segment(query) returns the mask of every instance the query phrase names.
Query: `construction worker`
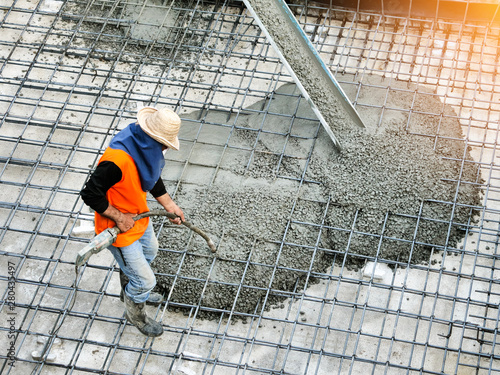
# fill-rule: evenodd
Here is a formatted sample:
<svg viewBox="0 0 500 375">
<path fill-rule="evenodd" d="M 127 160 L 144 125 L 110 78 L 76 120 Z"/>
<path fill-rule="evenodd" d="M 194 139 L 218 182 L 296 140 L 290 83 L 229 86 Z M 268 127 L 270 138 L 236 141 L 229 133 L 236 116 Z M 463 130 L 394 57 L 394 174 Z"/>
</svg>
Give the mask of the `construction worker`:
<svg viewBox="0 0 500 375">
<path fill-rule="evenodd" d="M 156 304 L 162 303 L 164 297 L 159 294 L 151 292 L 156 284 L 156 278 L 150 266 L 158 251 L 158 243 L 151 222 L 147 217 L 134 222 L 133 217 L 148 210 L 146 195 L 148 191 L 169 212 L 176 214 L 178 218 L 170 220 L 177 225 L 185 221 L 183 212 L 170 197 L 160 176 L 165 163 L 163 151 L 168 149 L 179 150 L 178 134 L 181 123 L 179 116 L 174 112 L 166 108 L 158 109 L 151 107 L 144 107 L 138 111 L 137 120 L 121 131 L 113 138 L 100 160 L 97 167 L 80 193 L 85 203 L 95 211 L 95 228 L 96 234 L 116 225 L 121 231 L 116 240 L 109 248 L 120 267 L 120 278 L 122 289 L 120 297 L 125 302 L 126 318 L 145 335 L 155 337 L 163 333 L 163 326 L 146 315 L 145 306 L 146 302 Z"/>
</svg>

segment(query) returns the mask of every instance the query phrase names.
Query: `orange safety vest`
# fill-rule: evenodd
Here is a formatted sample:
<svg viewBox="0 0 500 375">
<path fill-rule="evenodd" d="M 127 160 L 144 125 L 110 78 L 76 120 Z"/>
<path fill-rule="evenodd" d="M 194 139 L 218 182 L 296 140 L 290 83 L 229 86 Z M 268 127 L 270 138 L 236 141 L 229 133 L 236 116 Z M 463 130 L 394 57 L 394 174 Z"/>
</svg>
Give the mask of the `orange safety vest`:
<svg viewBox="0 0 500 375">
<path fill-rule="evenodd" d="M 111 161 L 117 165 L 122 172 L 122 179 L 114 185 L 107 191 L 106 196 L 108 203 L 124 213 L 129 213 L 138 214 L 149 211 L 146 199 L 146 192 L 142 190 L 139 174 L 135 163 L 131 156 L 122 150 L 114 149 L 108 147 L 99 161 L 99 163 L 106 161 Z M 113 246 L 118 247 L 128 246 L 140 238 L 146 230 L 149 223 L 149 218 L 147 217 L 140 220 L 136 221 L 134 227 L 124 233 L 119 233 Z M 116 226 L 114 221 L 95 212 L 95 228 L 97 235 L 108 228 Z"/>
</svg>

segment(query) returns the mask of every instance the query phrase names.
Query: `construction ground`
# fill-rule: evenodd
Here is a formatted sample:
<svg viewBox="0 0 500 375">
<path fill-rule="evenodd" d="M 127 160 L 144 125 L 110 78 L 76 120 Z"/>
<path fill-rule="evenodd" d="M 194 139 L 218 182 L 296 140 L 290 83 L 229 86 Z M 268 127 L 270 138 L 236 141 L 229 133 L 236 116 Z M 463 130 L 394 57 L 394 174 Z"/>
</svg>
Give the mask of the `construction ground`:
<svg viewBox="0 0 500 375">
<path fill-rule="evenodd" d="M 0 0 L 0 374 L 435 374 L 500 374 L 499 320 L 500 278 L 500 168 L 498 144 L 500 117 L 500 83 L 496 81 L 500 57 L 499 4 L 492 1 L 433 1 L 428 15 L 409 10 L 392 13 L 388 2 L 375 9 L 296 1 L 287 5 L 366 125 L 362 131 L 331 123 L 343 149 L 337 153 L 307 100 L 244 4 L 238 1 L 150 0 Z M 155 339 L 143 336 L 125 318 L 116 263 L 107 250 L 95 255 L 75 274 L 75 256 L 93 235 L 93 214 L 78 195 L 113 135 L 133 121 L 141 106 L 169 107 L 181 116 L 180 151 L 168 150 L 162 177 L 171 196 L 184 211 L 187 219 L 207 232 L 217 246 L 214 254 L 197 234 L 160 218 L 153 219 L 161 250 L 153 265 L 165 303 L 147 312 L 164 326 L 165 334 Z M 463 15 L 451 17 L 439 11 L 444 3 Z M 478 4 L 489 6 L 478 13 Z"/>
</svg>

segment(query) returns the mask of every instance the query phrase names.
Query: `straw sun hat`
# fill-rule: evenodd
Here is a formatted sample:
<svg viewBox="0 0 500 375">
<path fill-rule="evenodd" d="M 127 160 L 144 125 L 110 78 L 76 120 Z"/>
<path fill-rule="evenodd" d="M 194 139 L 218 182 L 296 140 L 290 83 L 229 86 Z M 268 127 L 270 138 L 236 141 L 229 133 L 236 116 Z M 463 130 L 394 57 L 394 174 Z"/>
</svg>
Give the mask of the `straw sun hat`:
<svg viewBox="0 0 500 375">
<path fill-rule="evenodd" d="M 140 126 L 145 133 L 162 144 L 175 150 L 179 150 L 179 143 L 178 134 L 181 122 L 179 116 L 173 111 L 167 108 L 157 109 L 153 107 L 142 107 L 137 114 L 137 119 Z"/>
</svg>

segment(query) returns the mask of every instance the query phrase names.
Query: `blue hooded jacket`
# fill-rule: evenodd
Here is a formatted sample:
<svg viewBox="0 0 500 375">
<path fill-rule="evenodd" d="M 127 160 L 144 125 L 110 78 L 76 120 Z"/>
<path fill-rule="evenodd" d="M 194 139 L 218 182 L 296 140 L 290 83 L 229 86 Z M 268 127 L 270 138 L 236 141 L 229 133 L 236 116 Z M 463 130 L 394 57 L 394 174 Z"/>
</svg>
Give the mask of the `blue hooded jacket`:
<svg viewBox="0 0 500 375">
<path fill-rule="evenodd" d="M 145 133 L 139 125 L 135 123 L 131 123 L 114 137 L 108 146 L 113 149 L 119 149 L 124 151 L 131 156 L 135 163 L 139 174 L 143 191 L 150 191 L 154 186 L 160 177 L 165 162 L 162 150 L 162 144 L 155 140 Z"/>
</svg>

